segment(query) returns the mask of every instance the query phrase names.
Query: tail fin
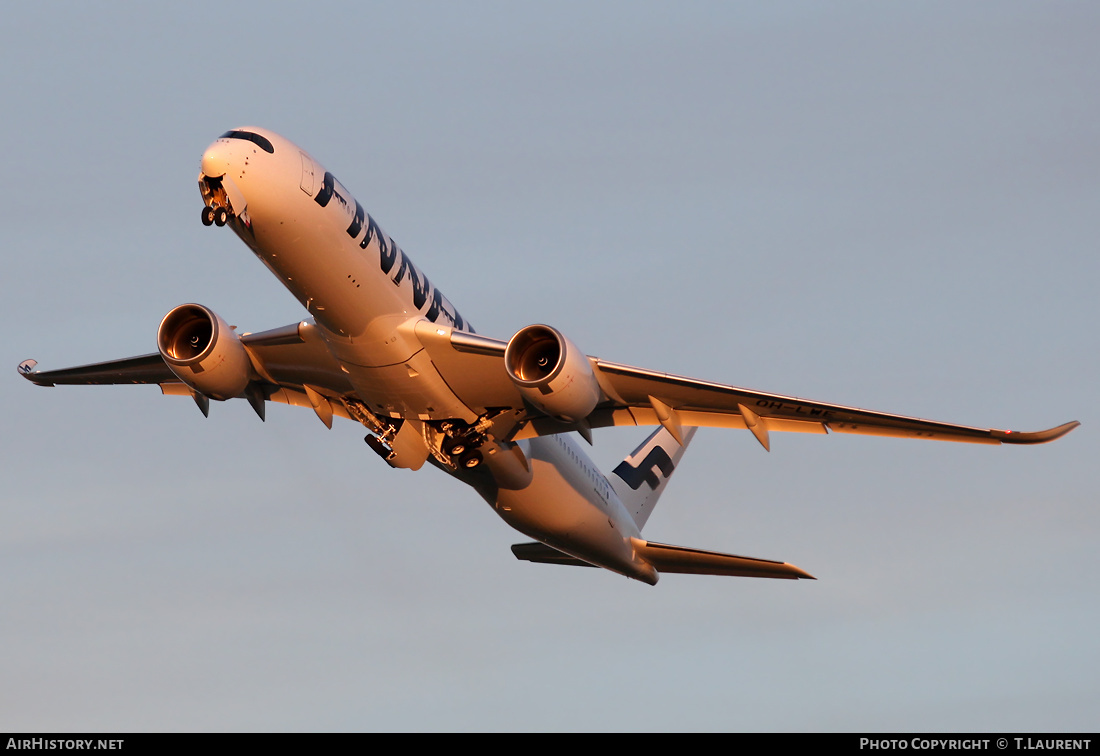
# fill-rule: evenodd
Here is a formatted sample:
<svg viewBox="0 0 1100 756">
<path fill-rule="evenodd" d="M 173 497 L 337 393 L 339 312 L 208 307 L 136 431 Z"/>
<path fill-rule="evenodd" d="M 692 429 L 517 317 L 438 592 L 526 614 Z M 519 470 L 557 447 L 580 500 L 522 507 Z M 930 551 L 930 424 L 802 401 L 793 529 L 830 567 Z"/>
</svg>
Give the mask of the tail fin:
<svg viewBox="0 0 1100 756">
<path fill-rule="evenodd" d="M 633 452 L 620 463 L 608 477 L 612 487 L 633 518 L 639 530 L 643 528 L 697 428 L 684 428 L 682 446 L 665 427 L 660 427 Z"/>
</svg>

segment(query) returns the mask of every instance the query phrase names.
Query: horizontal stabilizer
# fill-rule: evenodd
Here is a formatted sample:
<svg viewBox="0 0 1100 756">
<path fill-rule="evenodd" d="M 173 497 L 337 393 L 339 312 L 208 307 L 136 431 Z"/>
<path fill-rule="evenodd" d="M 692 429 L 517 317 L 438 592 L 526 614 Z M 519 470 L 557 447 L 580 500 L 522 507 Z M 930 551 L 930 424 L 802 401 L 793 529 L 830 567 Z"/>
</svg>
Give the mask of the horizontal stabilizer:
<svg viewBox="0 0 1100 756">
<path fill-rule="evenodd" d="M 637 554 L 661 573 L 678 573 L 786 579 L 817 579 L 796 566 L 783 562 L 753 558 L 649 542 L 638 539 L 631 539 Z"/>
<path fill-rule="evenodd" d="M 518 559 L 532 562 L 590 567 L 594 566 L 575 557 L 568 555 L 542 543 L 537 542 L 513 544 L 511 550 Z"/>
</svg>

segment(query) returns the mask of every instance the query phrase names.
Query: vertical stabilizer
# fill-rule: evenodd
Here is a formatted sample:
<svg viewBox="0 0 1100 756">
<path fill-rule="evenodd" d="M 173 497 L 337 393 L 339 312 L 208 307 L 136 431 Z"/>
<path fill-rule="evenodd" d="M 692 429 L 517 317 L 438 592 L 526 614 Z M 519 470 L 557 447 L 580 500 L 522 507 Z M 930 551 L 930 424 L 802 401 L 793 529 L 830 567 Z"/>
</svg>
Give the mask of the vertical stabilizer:
<svg viewBox="0 0 1100 756">
<path fill-rule="evenodd" d="M 639 530 L 643 528 L 697 428 L 682 428 L 683 444 L 678 443 L 670 431 L 661 426 L 614 469 L 608 479 L 616 493 L 633 518 Z"/>
</svg>

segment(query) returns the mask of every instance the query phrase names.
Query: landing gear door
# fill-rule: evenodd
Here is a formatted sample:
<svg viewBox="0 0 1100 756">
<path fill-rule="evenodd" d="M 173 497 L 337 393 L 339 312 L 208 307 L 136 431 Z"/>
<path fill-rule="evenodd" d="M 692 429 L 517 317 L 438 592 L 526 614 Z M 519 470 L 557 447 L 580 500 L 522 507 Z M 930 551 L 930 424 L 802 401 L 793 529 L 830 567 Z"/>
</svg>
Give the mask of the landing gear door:
<svg viewBox="0 0 1100 756">
<path fill-rule="evenodd" d="M 303 152 L 300 152 L 302 167 L 300 186 L 303 192 L 312 197 L 314 193 L 315 169 L 313 160 Z"/>
</svg>

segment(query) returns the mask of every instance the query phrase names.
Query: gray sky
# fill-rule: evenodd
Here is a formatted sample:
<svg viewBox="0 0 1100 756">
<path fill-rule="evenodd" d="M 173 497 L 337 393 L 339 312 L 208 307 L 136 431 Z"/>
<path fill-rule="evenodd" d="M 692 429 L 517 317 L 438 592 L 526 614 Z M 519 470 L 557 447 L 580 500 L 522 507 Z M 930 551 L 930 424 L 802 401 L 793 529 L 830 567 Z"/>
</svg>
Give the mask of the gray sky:
<svg viewBox="0 0 1100 756">
<path fill-rule="evenodd" d="M 0 191 L 3 244 L 3 493 L 0 509 L 0 729 L 33 730 L 743 730 L 1096 730 L 1100 697 L 1097 412 L 1100 158 L 1100 7 L 1086 3 L 422 3 L 311 6 L 245 3 L 177 6 L 27 3 L 7 9 L 0 33 L 7 180 Z M 327 432 L 311 413 L 275 405 L 262 425 L 244 401 L 215 405 L 206 421 L 189 400 L 162 396 L 155 387 L 33 388 L 13 370 L 27 356 L 48 369 L 153 351 L 156 324 L 173 305 L 197 300 L 249 332 L 294 322 L 305 313 L 229 231 L 201 227 L 196 179 L 201 151 L 224 129 L 259 124 L 295 140 L 335 173 L 481 332 L 503 338 L 533 321 L 553 323 L 588 353 L 626 363 L 789 394 L 962 423 L 1033 431 L 1077 418 L 1084 427 L 1055 444 L 1024 449 L 853 437 L 777 436 L 768 455 L 747 432 L 701 430 L 645 532 L 658 541 L 791 561 L 820 578 L 799 583 L 669 575 L 653 588 L 604 572 L 517 563 L 507 547 L 521 540 L 473 493 L 437 471 L 391 471 L 362 443 L 363 429 L 346 421 Z M 608 470 L 645 432 L 599 431 L 593 456 Z"/>
</svg>

